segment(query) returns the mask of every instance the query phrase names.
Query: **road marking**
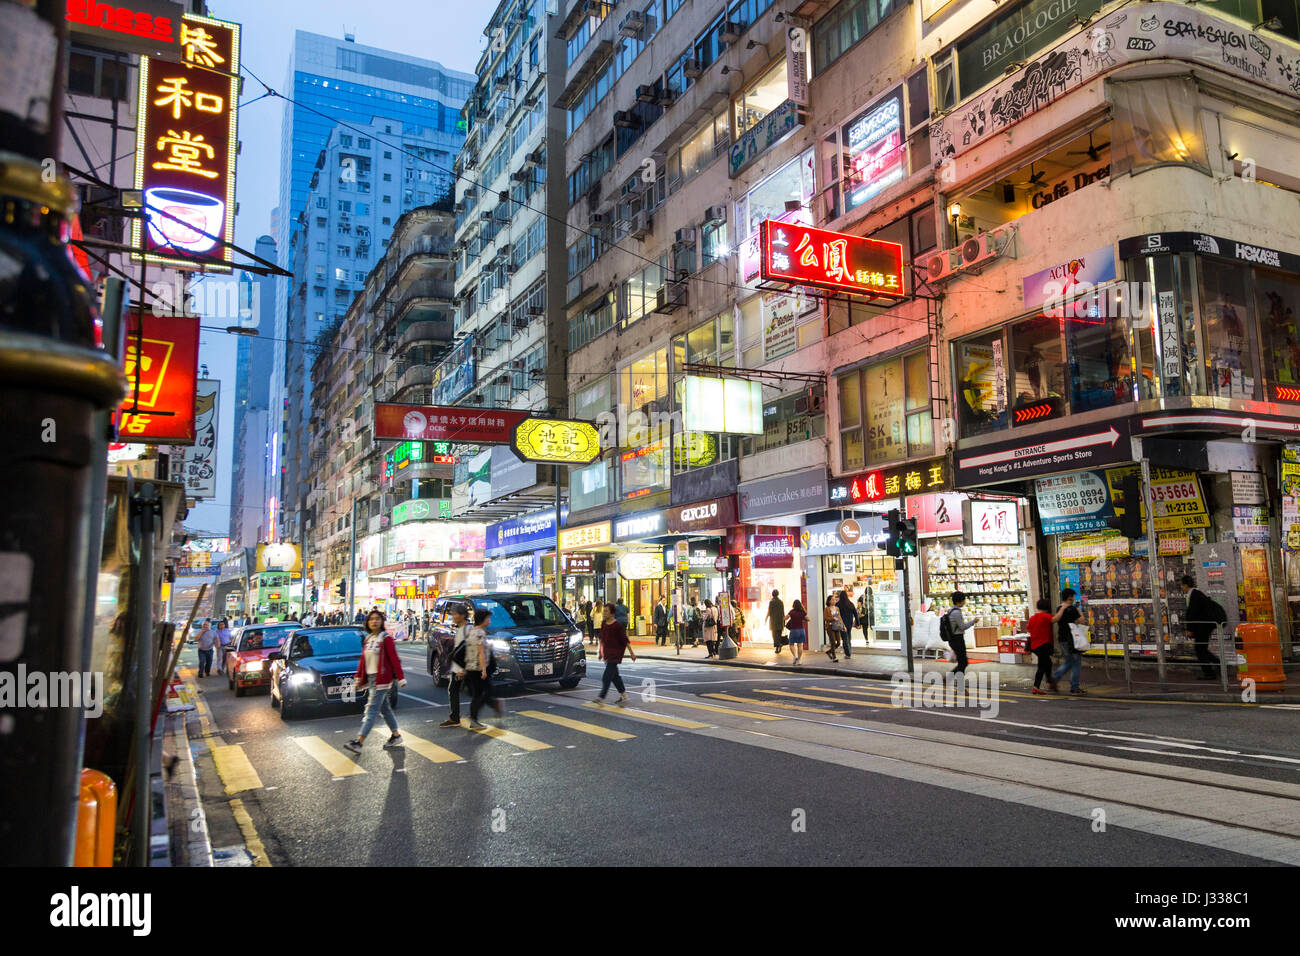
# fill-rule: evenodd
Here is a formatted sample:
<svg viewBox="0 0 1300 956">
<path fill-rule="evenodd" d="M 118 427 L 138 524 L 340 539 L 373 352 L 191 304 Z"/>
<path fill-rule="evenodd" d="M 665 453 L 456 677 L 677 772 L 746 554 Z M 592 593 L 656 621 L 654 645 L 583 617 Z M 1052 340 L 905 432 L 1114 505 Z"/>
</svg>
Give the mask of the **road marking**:
<svg viewBox="0 0 1300 956">
<path fill-rule="evenodd" d="M 402 734 L 406 750 L 413 751 L 435 763 L 454 762 L 462 760 L 460 756 L 441 746 L 412 734 L 408 731 Z"/>
<path fill-rule="evenodd" d="M 271 865 L 264 846 L 257 832 L 250 816 L 244 808 L 241 799 L 233 798 L 229 803 L 235 820 L 245 839 L 245 847 L 253 857 L 253 867 L 270 867 Z"/>
<path fill-rule="evenodd" d="M 529 717 L 569 728 L 578 731 L 613 740 L 619 740 L 634 739 L 634 735 L 592 724 L 534 710 L 518 711 L 520 716 Z"/>
<path fill-rule="evenodd" d="M 399 696 L 402 697 L 420 702 L 430 706 L 439 707 L 447 706 L 448 705 L 442 704 L 406 693 L 399 692 Z"/>
<path fill-rule="evenodd" d="M 366 770 L 317 736 L 294 736 L 290 738 L 303 750 L 325 768 L 333 777 L 337 778 L 367 773 Z"/>
<path fill-rule="evenodd" d="M 716 693 L 703 693 L 701 696 L 735 702 L 758 704 L 767 707 L 771 707 L 831 715 L 841 715 L 847 713 L 847 711 L 829 709 L 781 702 L 767 701 L 754 698 L 741 697 L 728 694 Z"/>
<path fill-rule="evenodd" d="M 258 774 L 244 752 L 242 745 L 217 745 L 209 748 L 220 778 L 225 785 L 227 795 L 249 790 L 261 789 L 263 785 Z"/>
<path fill-rule="evenodd" d="M 582 706 L 606 712 L 612 711 L 616 713 L 663 724 L 688 729 L 704 729 L 711 725 L 698 722 L 656 713 L 611 705 L 606 705 L 593 701 L 584 702 Z"/>
<path fill-rule="evenodd" d="M 886 701 L 878 703 L 874 701 L 863 701 L 859 700 L 825 696 L 759 688 L 755 688 L 754 692 L 780 696 L 858 706 L 870 705 L 875 706 L 902 706 L 900 705 L 893 705 Z"/>
<path fill-rule="evenodd" d="M 550 744 L 535 740 L 516 733 L 495 727 L 486 727 L 476 730 L 462 724 L 473 732 L 497 739 L 505 743 L 518 748 L 522 751 L 537 751 L 551 748 Z"/>
<path fill-rule="evenodd" d="M 678 706 L 737 716 L 747 717 L 759 720 L 781 720 L 788 719 L 783 716 L 757 713 L 721 707 L 714 705 L 688 702 L 679 699 L 657 696 L 655 701 Z"/>
</svg>

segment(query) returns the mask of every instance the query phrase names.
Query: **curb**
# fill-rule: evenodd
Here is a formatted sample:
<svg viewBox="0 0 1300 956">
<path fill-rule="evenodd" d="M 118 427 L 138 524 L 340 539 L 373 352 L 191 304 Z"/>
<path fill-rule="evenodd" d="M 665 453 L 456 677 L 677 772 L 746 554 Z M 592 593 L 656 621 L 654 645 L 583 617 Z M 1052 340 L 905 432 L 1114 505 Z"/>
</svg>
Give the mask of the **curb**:
<svg viewBox="0 0 1300 956">
<path fill-rule="evenodd" d="M 187 839 L 183 840 L 185 858 L 181 865 L 189 867 L 210 867 L 214 866 L 211 842 L 197 780 L 197 772 L 189 742 L 187 714 L 194 709 L 191 704 L 187 709 L 179 709 L 168 714 L 177 766 L 172 775 L 172 781 L 179 789 L 185 818 L 175 825 L 185 827 Z"/>
<path fill-rule="evenodd" d="M 713 666 L 734 667 L 799 674 L 814 674 L 827 676 L 888 681 L 892 679 L 893 671 L 875 671 L 849 670 L 821 665 L 798 666 L 782 663 L 760 663 L 736 660 L 714 660 L 691 658 L 682 658 L 676 655 L 650 654 L 637 653 L 638 659 L 675 661 L 686 660 L 691 663 L 701 663 Z M 1226 694 L 1188 693 L 1155 693 L 1149 692 L 1115 695 L 1110 695 L 1107 699 L 1119 697 L 1126 700 L 1153 701 L 1171 700 L 1202 703 L 1241 703 L 1239 693 L 1230 692 Z M 1269 692 L 1258 691 L 1255 706 L 1271 704 L 1300 704 L 1300 694 L 1290 694 L 1274 697 L 1268 696 Z"/>
</svg>

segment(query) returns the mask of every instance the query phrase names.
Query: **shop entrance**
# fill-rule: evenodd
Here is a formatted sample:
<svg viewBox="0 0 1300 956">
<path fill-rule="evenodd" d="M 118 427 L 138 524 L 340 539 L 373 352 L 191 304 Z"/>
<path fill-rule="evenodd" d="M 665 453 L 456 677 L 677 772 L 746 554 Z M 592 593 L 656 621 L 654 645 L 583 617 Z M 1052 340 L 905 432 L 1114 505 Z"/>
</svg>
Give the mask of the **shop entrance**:
<svg viewBox="0 0 1300 956">
<path fill-rule="evenodd" d="M 819 598 L 822 607 L 833 593 L 846 589 L 851 591 L 853 604 L 858 609 L 869 645 L 898 646 L 901 640 L 902 579 L 895 559 L 877 550 L 848 554 L 826 555 L 822 557 L 822 577 L 825 587 Z"/>
</svg>

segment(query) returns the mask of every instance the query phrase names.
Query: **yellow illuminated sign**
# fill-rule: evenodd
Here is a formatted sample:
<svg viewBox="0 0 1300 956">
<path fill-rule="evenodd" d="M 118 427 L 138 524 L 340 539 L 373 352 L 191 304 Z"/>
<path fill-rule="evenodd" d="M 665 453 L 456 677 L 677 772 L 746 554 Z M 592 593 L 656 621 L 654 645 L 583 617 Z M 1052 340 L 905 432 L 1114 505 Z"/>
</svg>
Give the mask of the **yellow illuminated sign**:
<svg viewBox="0 0 1300 956">
<path fill-rule="evenodd" d="M 606 521 L 595 524 L 560 530 L 559 538 L 561 549 L 566 551 L 593 547 L 611 543 L 611 522 Z"/>
<path fill-rule="evenodd" d="M 572 464 L 588 464 L 600 455 L 599 433 L 592 423 L 581 421 L 547 419 L 530 417 L 519 424 L 514 435 L 513 446 L 517 455 L 524 461 Z"/>
<path fill-rule="evenodd" d="M 626 580 L 656 580 L 663 577 L 666 573 L 662 552 L 631 552 L 622 556 L 618 562 L 618 569 L 620 576 Z"/>
</svg>

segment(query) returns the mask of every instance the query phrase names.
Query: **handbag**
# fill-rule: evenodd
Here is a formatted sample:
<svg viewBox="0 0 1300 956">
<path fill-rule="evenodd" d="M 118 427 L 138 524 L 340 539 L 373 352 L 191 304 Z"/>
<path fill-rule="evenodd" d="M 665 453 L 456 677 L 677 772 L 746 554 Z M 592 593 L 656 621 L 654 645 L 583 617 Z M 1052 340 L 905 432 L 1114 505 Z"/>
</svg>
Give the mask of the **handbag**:
<svg viewBox="0 0 1300 956">
<path fill-rule="evenodd" d="M 465 641 L 460 641 L 451 652 L 450 659 L 453 663 L 462 668 L 465 666 L 467 649 Z"/>
<path fill-rule="evenodd" d="M 1091 649 L 1090 634 L 1090 629 L 1086 626 L 1081 624 L 1071 623 L 1070 628 L 1075 652 L 1082 652 Z"/>
</svg>

